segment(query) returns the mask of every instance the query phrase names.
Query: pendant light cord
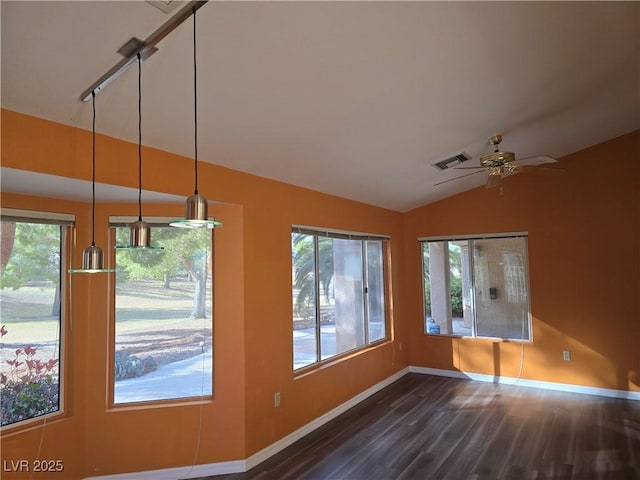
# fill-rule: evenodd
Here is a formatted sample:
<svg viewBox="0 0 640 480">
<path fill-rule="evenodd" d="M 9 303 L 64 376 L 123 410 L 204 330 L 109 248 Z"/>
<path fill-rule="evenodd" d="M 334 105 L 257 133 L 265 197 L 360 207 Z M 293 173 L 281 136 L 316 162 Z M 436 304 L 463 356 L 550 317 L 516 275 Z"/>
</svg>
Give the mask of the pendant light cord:
<svg viewBox="0 0 640 480">
<path fill-rule="evenodd" d="M 96 159 L 96 145 L 95 134 L 96 126 L 95 128 L 96 120 L 95 97 L 95 91 L 92 91 L 92 104 L 93 108 L 92 125 L 92 235 L 91 240 L 92 238 L 91 246 L 95 246 L 95 181 Z"/>
<path fill-rule="evenodd" d="M 196 58 L 196 10 L 194 7 L 193 12 L 193 42 L 194 46 L 193 50 L 194 58 L 194 130 L 195 146 L 194 150 L 195 176 L 195 189 L 194 194 L 197 195 L 198 191 L 197 187 L 198 183 L 197 156 L 197 103 Z M 201 399 L 199 411 L 198 431 L 193 461 L 187 477 L 190 477 L 199 457 L 202 435 L 203 423 L 204 403 L 205 395 L 204 391 L 205 375 L 205 361 L 204 352 L 202 352 L 202 365 L 201 388 Z"/>
<path fill-rule="evenodd" d="M 138 220 L 142 222 L 142 199 L 141 201 L 142 193 L 142 147 L 141 143 L 142 139 L 142 124 L 141 101 L 141 55 L 138 51 L 137 57 L 138 63 L 138 134 L 138 165 L 139 187 L 138 197 L 139 215 Z"/>
<path fill-rule="evenodd" d="M 195 185 L 194 194 L 198 194 L 198 134 L 197 95 L 197 71 L 196 52 L 197 48 L 196 33 L 196 9 L 193 7 L 193 50 L 194 92 L 194 159 L 195 181 Z"/>
</svg>

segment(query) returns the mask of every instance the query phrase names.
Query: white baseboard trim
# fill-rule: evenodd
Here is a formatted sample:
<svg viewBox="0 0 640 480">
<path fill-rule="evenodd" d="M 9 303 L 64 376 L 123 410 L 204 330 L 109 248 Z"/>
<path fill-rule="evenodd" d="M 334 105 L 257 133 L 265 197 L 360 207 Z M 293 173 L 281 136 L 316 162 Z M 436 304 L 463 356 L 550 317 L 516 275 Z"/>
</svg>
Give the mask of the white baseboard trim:
<svg viewBox="0 0 640 480">
<path fill-rule="evenodd" d="M 416 373 L 481 381 L 495 383 L 522 386 L 574 393 L 609 397 L 640 401 L 640 392 L 636 392 L 578 385 L 525 379 L 521 379 L 510 377 L 497 376 L 452 370 L 447 370 L 413 366 L 409 366 L 409 372 Z"/>
<path fill-rule="evenodd" d="M 84 480 L 173 480 L 195 478 L 206 476 L 220 475 L 245 472 L 247 470 L 245 461 L 240 460 L 196 465 L 154 470 L 99 476 L 88 477 Z"/>
<path fill-rule="evenodd" d="M 251 469 L 318 428 L 327 423 L 389 385 L 410 372 L 408 366 L 380 382 L 350 399 L 337 407 L 317 418 L 300 428 L 251 456 L 246 461 L 247 469 Z"/>
<path fill-rule="evenodd" d="M 410 372 L 408 366 L 357 395 L 272 444 L 244 460 L 231 461 L 147 471 L 88 477 L 84 480 L 172 480 L 185 479 L 244 472 L 256 466 L 271 457 L 318 428 L 327 423 Z"/>
</svg>

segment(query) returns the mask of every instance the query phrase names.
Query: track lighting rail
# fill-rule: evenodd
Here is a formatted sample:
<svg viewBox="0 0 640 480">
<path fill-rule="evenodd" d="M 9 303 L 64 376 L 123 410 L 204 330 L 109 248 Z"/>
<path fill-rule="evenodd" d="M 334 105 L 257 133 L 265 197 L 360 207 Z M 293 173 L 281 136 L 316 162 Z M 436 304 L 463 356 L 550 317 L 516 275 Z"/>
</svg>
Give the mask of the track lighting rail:
<svg viewBox="0 0 640 480">
<path fill-rule="evenodd" d="M 128 42 L 129 49 L 126 52 L 118 51 L 126 56 L 121 60 L 95 82 L 81 94 L 80 99 L 85 102 L 92 99 L 92 92 L 97 94 L 112 81 L 128 69 L 136 61 L 139 52 L 143 61 L 157 51 L 156 45 L 193 14 L 197 10 L 209 1 L 207 0 L 201 1 L 190 1 L 183 7 L 170 19 L 161 26 L 142 42 L 138 40 L 135 46 L 131 47 L 133 39 Z"/>
</svg>

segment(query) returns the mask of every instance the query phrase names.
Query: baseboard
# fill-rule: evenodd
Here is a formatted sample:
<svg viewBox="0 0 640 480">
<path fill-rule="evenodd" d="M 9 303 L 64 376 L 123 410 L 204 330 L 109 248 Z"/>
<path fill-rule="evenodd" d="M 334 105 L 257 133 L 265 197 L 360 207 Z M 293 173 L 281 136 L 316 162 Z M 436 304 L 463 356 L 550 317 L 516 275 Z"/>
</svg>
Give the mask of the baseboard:
<svg viewBox="0 0 640 480">
<path fill-rule="evenodd" d="M 640 392 L 636 392 L 578 385 L 516 378 L 466 372 L 455 370 L 447 370 L 413 366 L 409 366 L 409 372 L 416 373 L 481 381 L 495 383 L 522 386 L 567 392 L 609 397 L 640 401 Z"/>
<path fill-rule="evenodd" d="M 337 407 L 317 418 L 278 441 L 249 457 L 246 461 L 247 469 L 251 469 L 318 428 L 327 423 L 389 385 L 410 372 L 408 366 L 398 372 L 350 399 Z"/>
<path fill-rule="evenodd" d="M 245 472 L 261 463 L 323 425 L 327 423 L 402 377 L 411 371 L 408 366 L 350 399 L 337 407 L 326 413 L 244 460 L 232 461 L 138 472 L 88 477 L 84 480 L 176 480 Z"/>
<path fill-rule="evenodd" d="M 233 461 L 221 462 L 154 470 L 99 476 L 88 477 L 84 480 L 172 480 L 185 479 L 245 472 L 247 469 L 245 461 Z"/>
</svg>

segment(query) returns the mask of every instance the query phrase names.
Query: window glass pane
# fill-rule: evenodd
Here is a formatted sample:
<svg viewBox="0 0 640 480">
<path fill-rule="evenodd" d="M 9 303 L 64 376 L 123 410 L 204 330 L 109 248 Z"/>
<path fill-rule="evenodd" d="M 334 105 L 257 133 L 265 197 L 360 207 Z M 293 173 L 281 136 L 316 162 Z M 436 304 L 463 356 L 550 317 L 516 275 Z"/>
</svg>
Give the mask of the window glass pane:
<svg viewBox="0 0 640 480">
<path fill-rule="evenodd" d="M 455 287 L 460 283 L 461 271 L 459 246 L 447 241 L 423 243 L 423 260 L 425 271 L 425 305 L 426 329 L 428 334 L 455 334 L 452 307 L 458 305 Z M 455 321 L 456 326 L 461 322 Z"/>
<path fill-rule="evenodd" d="M 114 404 L 205 396 L 212 395 L 212 308 L 211 304 L 212 266 L 211 231 L 204 229 L 182 229 L 152 226 L 152 243 L 163 246 L 164 250 L 116 249 L 116 280 Z M 116 240 L 118 245 L 129 243 L 129 227 L 117 227 Z"/>
<path fill-rule="evenodd" d="M 293 332 L 294 370 L 317 362 L 316 317 L 315 257 L 314 239 L 312 235 L 292 233 L 292 270 L 293 316 Z"/>
<path fill-rule="evenodd" d="M 475 240 L 473 249 L 474 261 L 475 295 L 477 331 L 479 336 L 497 337 L 512 339 L 529 339 L 529 306 L 526 264 L 526 240 L 522 238 L 498 238 L 500 239 Z"/>
<path fill-rule="evenodd" d="M 422 248 L 422 261 L 423 283 L 423 291 L 424 319 L 427 329 L 432 318 L 431 299 L 431 286 L 430 263 L 430 248 L 431 242 L 424 242 L 421 244 Z M 432 328 L 430 333 L 434 333 L 435 328 Z"/>
<path fill-rule="evenodd" d="M 12 424 L 60 410 L 60 344 L 61 322 L 61 260 L 63 228 L 58 225 L 24 222 L 1 221 L 1 246 L 0 299 L 2 323 L 1 329 L 0 370 L 1 426 Z"/>
<path fill-rule="evenodd" d="M 318 275 L 320 295 L 319 301 L 320 305 L 320 322 L 321 360 L 334 356 L 339 353 L 336 343 L 336 314 L 334 272 L 335 274 L 334 257 L 334 239 L 325 237 L 317 237 L 318 253 Z"/>
<path fill-rule="evenodd" d="M 452 331 L 454 335 L 472 335 L 473 312 L 472 306 L 471 275 L 471 270 L 469 254 L 469 241 L 464 240 L 462 241 L 449 242 L 449 248 L 450 285 L 449 288 L 451 307 L 452 322 Z"/>
<path fill-rule="evenodd" d="M 515 236 L 443 241 L 427 241 L 422 243 L 425 325 L 426 334 L 492 337 L 529 340 L 530 336 L 526 237 Z"/>
<path fill-rule="evenodd" d="M 373 342 L 385 338 L 386 334 L 385 327 L 385 306 L 384 283 L 383 243 L 380 241 L 366 241 L 367 261 L 367 293 L 368 325 L 369 342 Z"/>
<path fill-rule="evenodd" d="M 322 332 L 322 358 L 354 349 L 365 344 L 363 273 L 362 241 L 340 239 L 322 238 L 323 243 L 332 244 L 332 249 L 327 248 L 324 257 L 321 247 L 320 268 L 320 276 L 330 277 L 328 270 L 332 270 L 332 279 L 329 283 L 329 297 L 335 305 L 335 325 L 325 327 Z M 331 351 L 332 344 L 335 344 L 335 351 Z M 326 343 L 328 351 L 323 350 Z M 332 254 L 332 258 L 328 257 L 329 253 Z"/>
<path fill-rule="evenodd" d="M 305 367 L 366 345 L 372 342 L 386 338 L 385 314 L 384 257 L 383 241 L 352 238 L 344 238 L 348 234 L 340 234 L 341 238 L 323 232 L 316 234 L 295 228 L 292 237 L 292 267 L 293 333 L 294 369 Z"/>
</svg>

